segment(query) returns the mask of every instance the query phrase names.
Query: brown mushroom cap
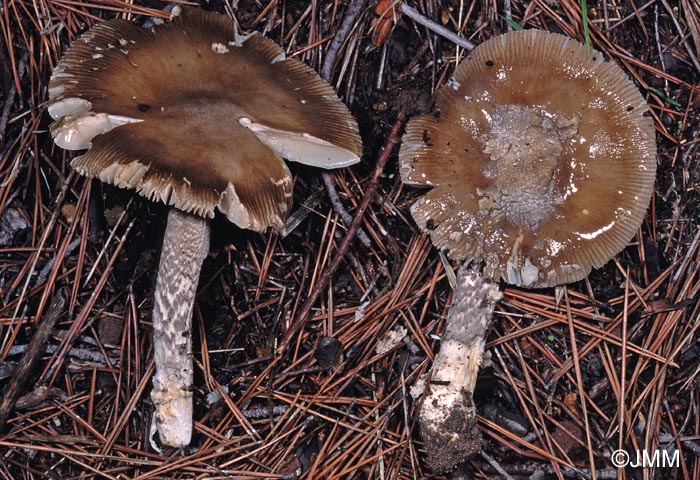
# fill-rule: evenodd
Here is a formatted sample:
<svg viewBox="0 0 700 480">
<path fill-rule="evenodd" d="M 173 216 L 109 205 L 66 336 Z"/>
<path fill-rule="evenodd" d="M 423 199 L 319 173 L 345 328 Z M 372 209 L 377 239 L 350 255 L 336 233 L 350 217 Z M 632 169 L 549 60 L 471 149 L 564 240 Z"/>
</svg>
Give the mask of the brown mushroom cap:
<svg viewBox="0 0 700 480">
<path fill-rule="evenodd" d="M 72 166 L 80 173 L 125 188 L 133 188 L 142 195 L 199 215 L 213 217 L 216 206 L 240 227 L 261 231 L 271 225 L 281 229 L 291 204 L 292 182 L 290 172 L 280 157 L 325 168 L 343 167 L 359 161 L 361 147 L 357 124 L 333 90 L 316 72 L 296 59 L 286 58 L 280 47 L 256 33 L 243 38 L 235 32 L 232 22 L 224 16 L 185 8 L 181 16 L 151 32 L 124 20 L 114 20 L 98 25 L 74 42 L 54 71 L 49 87 L 49 114 L 57 121 L 50 127 L 57 145 L 73 150 L 90 148 L 84 155 L 73 160 Z"/>
<path fill-rule="evenodd" d="M 592 268 L 604 265 L 632 239 L 646 212 L 653 189 L 656 167 L 655 131 L 645 100 L 620 68 L 593 50 L 588 58 L 584 45 L 567 37 L 536 30 L 511 32 L 488 40 L 474 50 L 437 95 L 435 112 L 412 119 L 404 136 L 400 156 L 402 181 L 409 184 L 435 187 L 414 204 L 411 211 L 419 227 L 430 233 L 434 246 L 447 250 L 452 259 L 485 261 L 485 275 L 517 285 L 542 288 L 582 280 Z"/>
</svg>

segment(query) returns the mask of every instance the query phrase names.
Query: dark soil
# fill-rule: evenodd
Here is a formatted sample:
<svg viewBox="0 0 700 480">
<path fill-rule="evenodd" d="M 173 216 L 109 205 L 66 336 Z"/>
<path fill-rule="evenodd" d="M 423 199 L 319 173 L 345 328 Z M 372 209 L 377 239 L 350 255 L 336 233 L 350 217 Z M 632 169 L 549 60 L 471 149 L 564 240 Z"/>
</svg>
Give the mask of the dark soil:
<svg viewBox="0 0 700 480">
<path fill-rule="evenodd" d="M 372 241 L 369 247 L 355 239 L 286 352 L 278 352 L 279 343 L 338 251 L 348 227 L 334 212 L 317 169 L 290 164 L 295 183 L 293 212 L 304 218 L 288 235 L 242 231 L 218 216 L 214 221 L 211 253 L 203 267 L 194 317 L 195 383 L 195 435 L 189 448 L 163 450 L 151 439 L 152 298 L 167 209 L 128 192 L 73 174 L 68 164 L 75 154 L 54 146 L 48 130 L 47 86 L 51 71 L 70 42 L 100 20 L 121 16 L 142 23 L 166 5 L 155 1 L 74 2 L 41 0 L 0 4 L 0 324 L 0 392 L 6 396 L 9 375 L 56 295 L 64 296 L 67 304 L 0 435 L 0 478 L 233 478 L 382 479 L 449 478 L 432 470 L 416 421 L 421 399 L 413 399 L 409 388 L 430 369 L 452 292 L 444 269 L 452 268 L 414 224 L 408 209 L 423 191 L 401 185 L 395 148 L 360 225 Z M 657 183 L 651 207 L 635 238 L 613 261 L 558 293 L 553 289 L 531 291 L 505 286 L 486 348 L 490 355 L 475 392 L 484 452 L 462 465 L 452 478 L 700 478 L 700 349 L 698 345 L 700 270 L 699 70 L 700 8 L 692 0 L 637 2 L 587 1 L 591 45 L 626 70 L 648 102 L 657 131 Z M 376 0 L 365 4 L 334 64 L 331 82 L 359 122 L 364 148 L 362 163 L 332 174 L 344 208 L 353 216 L 367 191 L 379 156 L 397 118 L 430 111 L 434 90 L 443 85 L 465 52 L 403 15 L 388 13 L 390 33 L 383 43 L 373 44 Z M 242 31 L 259 30 L 318 71 L 344 18 L 348 1 L 274 0 L 267 2 L 213 0 L 201 8 L 234 15 Z M 572 0 L 450 1 L 407 1 L 426 17 L 478 44 L 508 29 L 507 15 L 524 28 L 548 29 L 585 41 L 580 4 Z M 613 451 L 680 452 L 675 466 L 616 469 L 610 461 Z M 376 346 L 400 326 L 408 333 L 387 352 L 377 353 Z"/>
</svg>

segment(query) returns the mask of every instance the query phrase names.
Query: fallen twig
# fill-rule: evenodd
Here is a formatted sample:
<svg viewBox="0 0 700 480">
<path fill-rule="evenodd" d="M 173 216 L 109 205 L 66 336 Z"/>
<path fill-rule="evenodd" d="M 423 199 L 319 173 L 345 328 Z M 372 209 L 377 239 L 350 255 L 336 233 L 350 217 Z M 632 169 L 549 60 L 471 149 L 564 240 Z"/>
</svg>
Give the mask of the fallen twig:
<svg viewBox="0 0 700 480">
<path fill-rule="evenodd" d="M 321 292 L 328 284 L 338 267 L 349 247 L 352 240 L 355 236 L 365 212 L 376 191 L 384 167 L 394 148 L 399 142 L 399 135 L 404 123 L 404 115 L 400 114 L 393 127 L 390 134 L 381 151 L 371 179 L 365 190 L 365 194 L 358 208 L 355 216 L 333 260 L 322 272 L 318 281 L 304 303 L 300 308 L 299 312 L 280 343 L 278 349 L 279 354 L 284 352 L 289 345 L 293 335 L 303 327 L 313 306 Z"/>
<path fill-rule="evenodd" d="M 332 69 L 339 51 L 353 27 L 362 10 L 365 0 L 352 0 L 348 6 L 343 21 L 334 36 L 321 69 L 320 74 L 322 78 L 331 83 Z M 332 206 L 341 217 L 346 224 L 352 223 L 352 217 L 347 211 L 340 200 L 333 179 L 333 173 L 325 171 L 321 175 Z M 371 245 L 371 240 L 361 227 L 357 231 L 357 237 L 368 249 Z"/>
<path fill-rule="evenodd" d="M 17 399 L 22 391 L 23 385 L 28 378 L 31 371 L 39 358 L 39 354 L 43 346 L 50 334 L 56 321 L 63 312 L 65 305 L 65 300 L 61 293 L 57 293 L 46 314 L 40 322 L 23 356 L 17 365 L 10 381 L 5 390 L 5 394 L 0 401 L 0 428 L 3 427 Z"/>
<path fill-rule="evenodd" d="M 437 34 L 447 39 L 457 45 L 470 51 L 474 49 L 476 45 L 473 43 L 461 37 L 453 32 L 429 19 L 422 15 L 415 9 L 402 2 L 401 1 L 400 8 L 401 12 L 419 24 L 427 28 Z"/>
<path fill-rule="evenodd" d="M 322 177 L 326 191 L 333 207 L 347 225 L 352 222 L 352 216 L 347 211 L 341 202 L 334 184 L 333 175 L 331 172 L 322 171 Z M 357 236 L 364 246 L 368 248 L 371 246 L 371 241 L 364 230 L 360 227 L 358 227 Z"/>
<path fill-rule="evenodd" d="M 337 30 L 326 53 L 326 57 L 320 71 L 321 77 L 328 81 L 330 81 L 333 66 L 338 53 L 345 40 L 355 25 L 364 5 L 365 0 L 351 0 L 346 10 L 345 15 L 341 24 Z"/>
</svg>

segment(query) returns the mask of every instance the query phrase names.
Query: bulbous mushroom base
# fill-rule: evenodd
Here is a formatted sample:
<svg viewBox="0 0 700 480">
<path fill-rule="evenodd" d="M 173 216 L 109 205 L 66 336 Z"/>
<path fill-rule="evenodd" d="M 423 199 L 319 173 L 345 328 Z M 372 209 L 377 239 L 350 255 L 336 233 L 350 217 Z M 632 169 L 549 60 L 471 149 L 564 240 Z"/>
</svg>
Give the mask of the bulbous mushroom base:
<svg viewBox="0 0 700 480">
<path fill-rule="evenodd" d="M 182 389 L 180 384 L 185 382 L 175 382 L 154 377 L 154 388 L 151 395 L 156 411 L 156 423 L 161 444 L 178 448 L 186 446 L 190 443 L 192 435 L 192 421 L 193 411 L 192 392 Z"/>
<path fill-rule="evenodd" d="M 481 447 L 481 435 L 476 424 L 476 410 L 472 397 L 484 346 L 483 340 L 473 345 L 465 345 L 455 340 L 448 340 L 443 342 L 433 366 L 433 374 L 427 395 L 421 409 L 419 416 L 420 430 L 428 456 L 428 462 L 431 468 L 437 471 L 448 471 L 478 452 Z"/>
<path fill-rule="evenodd" d="M 446 328 L 440 348 L 432 367 L 428 388 L 419 416 L 419 424 L 431 468 L 440 471 L 449 471 L 481 449 L 481 436 L 476 425 L 476 409 L 474 405 L 473 394 L 484 351 L 485 339 L 496 301 L 501 297 L 496 284 L 485 279 L 482 274 L 462 265 L 459 271 L 452 305 L 448 314 Z"/>
</svg>

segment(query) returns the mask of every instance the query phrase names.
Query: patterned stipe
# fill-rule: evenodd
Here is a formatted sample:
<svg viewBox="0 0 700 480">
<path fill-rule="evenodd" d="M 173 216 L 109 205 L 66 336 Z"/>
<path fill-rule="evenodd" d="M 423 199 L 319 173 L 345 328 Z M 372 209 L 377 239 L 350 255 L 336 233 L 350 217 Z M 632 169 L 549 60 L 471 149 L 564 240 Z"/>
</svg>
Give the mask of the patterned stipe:
<svg viewBox="0 0 700 480">
<path fill-rule="evenodd" d="M 156 370 L 153 380 L 154 387 L 151 396 L 156 407 L 156 418 L 162 443 L 177 447 L 189 444 L 192 427 L 192 387 L 193 369 L 191 335 L 192 311 L 202 263 L 209 251 L 209 220 L 171 208 L 161 255 L 153 308 L 154 354 Z"/>
</svg>

